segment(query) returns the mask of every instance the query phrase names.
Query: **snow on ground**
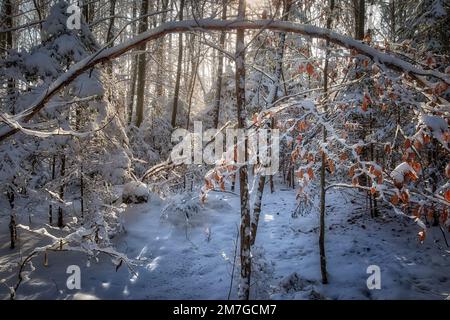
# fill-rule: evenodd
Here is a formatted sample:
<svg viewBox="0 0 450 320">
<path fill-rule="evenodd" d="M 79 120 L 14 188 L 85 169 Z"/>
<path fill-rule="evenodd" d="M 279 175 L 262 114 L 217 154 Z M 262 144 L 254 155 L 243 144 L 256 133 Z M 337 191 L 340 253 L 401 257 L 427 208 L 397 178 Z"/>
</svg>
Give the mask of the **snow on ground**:
<svg viewBox="0 0 450 320">
<path fill-rule="evenodd" d="M 278 185 L 276 194 L 265 193 L 256 244 L 255 272 L 252 290 L 253 298 L 292 299 L 444 299 L 450 297 L 450 250 L 446 247 L 439 229 L 428 233 L 424 245 L 417 242 L 417 227 L 413 222 L 401 217 L 386 216 L 373 219 L 353 201 L 351 195 L 335 190 L 328 196 L 326 246 L 330 285 L 321 285 L 320 280 L 318 245 L 318 217 L 317 210 L 296 218 L 291 217 L 296 206 L 295 191 Z M 229 193 L 211 193 L 206 204 L 190 227 L 168 220 L 161 219 L 161 210 L 167 207 L 167 202 L 152 197 L 148 203 L 130 205 L 123 217 L 126 233 L 116 237 L 114 242 L 119 250 L 140 262 L 133 276 L 124 265 L 116 272 L 115 267 L 107 256 L 97 261 L 90 261 L 84 256 L 74 253 L 49 253 L 49 266 L 44 266 L 43 256 L 33 260 L 33 270 L 17 292 L 17 299 L 227 299 L 230 287 L 239 217 L 239 204 L 237 195 Z M 13 285 L 17 280 L 17 266 L 7 264 L 25 254 L 38 239 L 20 230 L 22 251 L 9 249 L 7 218 L 2 216 L 0 223 L 0 279 L 6 278 L 6 282 L 0 285 L 0 298 L 9 299 L 8 285 Z M 81 266 L 81 290 L 69 290 L 66 286 L 66 267 L 73 264 Z M 369 276 L 366 272 L 368 265 L 378 265 L 381 270 L 381 290 L 369 290 L 365 282 Z M 231 299 L 236 298 L 236 281 L 231 290 Z M 239 266 L 236 264 L 234 281 L 239 277 Z"/>
</svg>

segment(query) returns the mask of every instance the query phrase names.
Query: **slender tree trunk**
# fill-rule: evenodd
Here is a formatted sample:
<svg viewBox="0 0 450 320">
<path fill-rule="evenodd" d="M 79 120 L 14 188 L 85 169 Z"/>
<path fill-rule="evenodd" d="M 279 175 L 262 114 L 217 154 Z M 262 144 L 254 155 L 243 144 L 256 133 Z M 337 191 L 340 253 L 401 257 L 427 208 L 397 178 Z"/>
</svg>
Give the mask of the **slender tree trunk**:
<svg viewBox="0 0 450 320">
<path fill-rule="evenodd" d="M 378 207 L 377 198 L 378 194 L 376 193 L 372 195 L 373 204 L 372 213 L 373 211 L 372 215 L 373 217 L 377 217 L 379 213 L 378 211 Z M 374 146 L 375 145 L 371 144 L 371 161 L 377 161 L 377 160 L 374 155 L 375 155 Z"/>
<path fill-rule="evenodd" d="M 110 9 L 109 11 L 110 19 L 107 32 L 106 42 L 109 43 L 113 38 L 113 30 L 115 19 L 116 0 L 110 0 Z M 114 45 L 113 43 L 109 45 L 109 47 L 113 47 Z"/>
<path fill-rule="evenodd" d="M 320 260 L 320 264 L 322 280 L 323 285 L 328 283 L 326 264 L 325 238 L 325 219 L 326 211 L 325 213 L 326 205 L 326 188 L 325 184 L 326 184 L 325 178 L 326 172 L 326 156 L 325 152 L 322 152 L 322 162 L 320 176 L 320 217 L 319 238 Z M 327 133 L 325 127 L 323 129 L 324 143 L 327 139 L 326 137 Z"/>
<path fill-rule="evenodd" d="M 84 188 L 83 165 L 81 165 L 80 170 L 80 213 L 82 220 L 84 217 Z"/>
<path fill-rule="evenodd" d="M 180 87 L 181 75 L 182 71 L 183 49 L 183 37 L 182 33 L 177 34 L 179 38 L 178 45 L 178 57 L 177 70 L 175 87 L 173 99 L 172 113 L 171 122 L 173 128 L 177 127 L 176 126 L 177 112 L 178 106 L 178 102 Z M 182 21 L 183 19 L 184 0 L 180 0 L 180 5 L 179 20 Z"/>
<path fill-rule="evenodd" d="M 365 0 L 354 0 L 354 5 L 355 13 L 354 11 L 355 19 L 355 39 L 360 40 L 364 40 L 365 26 Z M 375 215 L 374 208 L 374 198 L 370 191 L 368 191 L 366 198 L 368 200 L 369 212 L 372 219 Z M 363 184 L 368 187 L 370 187 L 372 183 L 370 176 L 364 176 Z M 370 146 L 369 150 L 365 148 L 363 156 L 366 159 L 370 159 Z M 371 132 L 372 129 L 372 120 L 370 115 L 368 127 Z M 362 132 L 364 141 L 366 138 L 367 134 L 366 130 Z"/>
<path fill-rule="evenodd" d="M 395 0 L 389 0 L 389 8 L 390 26 L 390 37 L 391 41 L 396 42 L 396 19 L 395 10 L 396 12 Z"/>
<path fill-rule="evenodd" d="M 365 13 L 365 0 L 353 0 L 354 9 L 355 23 L 355 39 L 360 40 L 364 39 Z"/>
<path fill-rule="evenodd" d="M 62 154 L 61 158 L 60 177 L 62 179 L 64 179 L 65 175 L 65 172 L 66 158 L 64 154 Z M 63 229 L 64 225 L 63 212 L 63 208 L 60 206 L 58 209 L 58 227 Z M 59 195 L 60 199 L 64 200 L 64 194 L 65 184 L 63 181 L 60 187 Z"/>
<path fill-rule="evenodd" d="M 127 99 L 127 122 L 129 126 L 132 122 L 134 105 L 136 89 L 137 73 L 137 66 L 138 60 L 137 56 L 131 56 L 131 77 L 130 81 L 128 94 Z M 132 13 L 132 17 L 135 18 L 137 17 L 137 6 L 136 2 L 133 2 Z M 132 25 L 132 33 L 134 37 L 137 32 L 137 28 L 135 22 Z"/>
<path fill-rule="evenodd" d="M 114 37 L 113 30 L 114 24 L 115 22 L 116 0 L 110 0 L 110 8 L 109 12 L 110 18 L 107 33 L 106 39 L 106 43 L 111 43 L 107 46 L 109 47 L 113 47 L 115 45 L 112 41 L 113 37 Z M 113 71 L 112 64 L 112 62 L 108 62 L 107 68 L 106 70 L 107 74 L 111 76 Z"/>
<path fill-rule="evenodd" d="M 2 14 L 0 15 L 0 19 L 3 20 L 3 23 L 0 23 L 4 28 L 8 29 L 13 28 L 13 5 L 11 0 L 5 0 L 2 6 Z M 13 32 L 10 30 L 6 32 L 1 34 L 0 35 L 0 46 L 7 50 L 12 49 L 14 45 Z M 11 113 L 15 115 L 15 102 L 13 102 L 16 83 L 14 78 L 8 78 L 7 85 L 7 94 L 11 102 Z"/>
<path fill-rule="evenodd" d="M 251 245 L 255 244 L 258 225 L 262 206 L 262 200 L 264 189 L 265 179 L 265 175 L 261 175 L 258 181 L 258 185 L 257 192 L 254 205 L 253 214 L 251 224 Z"/>
<path fill-rule="evenodd" d="M 9 29 L 13 28 L 13 8 L 12 1 L 10 0 L 6 0 L 2 3 L 3 8 L 1 8 L 3 12 L 0 16 L 3 19 L 2 24 L 5 29 Z M 6 49 L 11 49 L 13 46 L 13 33 L 10 29 L 8 31 L 0 35 L 1 37 L 2 42 L 2 46 Z"/>
<path fill-rule="evenodd" d="M 83 2 L 82 13 L 84 17 L 87 24 L 89 24 L 93 21 L 94 13 L 94 5 L 95 5 L 94 1 L 90 0 L 83 0 Z"/>
<path fill-rule="evenodd" d="M 174 34 L 170 33 L 168 36 L 167 46 L 168 48 L 167 53 L 168 51 L 167 60 L 167 66 L 166 66 L 168 74 L 168 78 L 170 79 L 169 83 L 173 85 L 173 55 L 171 54 L 173 51 L 173 40 Z M 177 18 L 172 15 L 172 13 L 174 10 L 174 1 L 172 0 L 170 2 L 170 8 L 169 21 L 173 21 Z"/>
<path fill-rule="evenodd" d="M 156 94 L 156 98 L 154 104 L 155 109 L 157 112 L 161 112 L 163 107 L 162 102 L 165 93 L 164 84 L 167 80 L 165 79 L 167 71 L 165 68 L 165 54 L 166 56 L 165 47 L 165 39 L 164 37 L 158 40 L 157 55 L 158 62 L 157 67 L 157 73 L 156 90 L 155 88 Z M 162 0 L 162 10 L 164 11 L 168 9 L 169 0 Z M 161 23 L 165 23 L 167 19 L 167 13 L 161 13 Z"/>
<path fill-rule="evenodd" d="M 218 59 L 217 78 L 215 94 L 214 118 L 214 128 L 218 128 L 220 111 L 221 96 L 222 90 L 223 70 L 224 58 L 224 54 L 221 50 L 225 50 L 226 33 L 221 31 L 219 43 L 220 49 L 222 49 L 218 51 Z M 227 20 L 227 0 L 222 0 L 222 20 Z"/>
<path fill-rule="evenodd" d="M 136 116 L 136 125 L 138 128 L 142 124 L 144 116 L 145 87 L 146 83 L 146 68 L 147 64 L 146 55 L 146 44 L 142 44 L 138 49 L 140 51 L 144 51 L 139 53 L 137 67 L 137 85 Z M 139 29 L 139 33 L 147 32 L 148 26 L 148 17 L 145 17 L 140 20 Z M 143 16 L 148 14 L 149 8 L 149 0 L 142 0 L 141 7 L 140 15 Z"/>
<path fill-rule="evenodd" d="M 191 72 L 191 82 L 189 86 L 188 107 L 188 115 L 186 129 L 189 130 L 190 123 L 191 119 L 191 111 L 193 95 L 195 90 L 195 86 L 198 72 L 200 61 L 200 49 L 198 53 L 195 52 L 195 41 L 196 40 L 192 39 L 193 44 L 192 49 L 192 55 L 191 59 L 192 63 Z"/>
<path fill-rule="evenodd" d="M 327 161 L 326 157 L 326 153 L 322 150 L 322 159 L 320 177 L 320 215 L 319 238 L 320 260 L 321 275 L 322 277 L 322 283 L 327 285 L 328 281 L 326 263 L 325 238 L 325 219 L 326 211 L 325 213 L 326 205 L 326 165 Z M 328 76 L 329 54 L 329 49 L 328 47 L 330 44 L 328 40 L 326 42 L 326 53 L 324 69 L 324 92 L 327 93 L 328 91 Z M 325 145 L 327 141 L 327 131 L 324 125 L 323 130 L 323 141 Z M 330 15 L 327 19 L 327 29 L 331 29 L 332 17 L 331 12 Z M 334 10 L 335 0 L 329 0 L 330 11 L 332 12 Z M 327 111 L 327 107 L 325 107 L 325 114 Z"/>
<path fill-rule="evenodd" d="M 15 244 L 17 237 L 16 221 L 14 212 L 11 212 L 10 219 L 9 227 L 10 233 L 10 249 L 14 249 L 15 248 Z"/>
<path fill-rule="evenodd" d="M 251 243 L 250 216 L 247 165 L 242 165 L 239 170 L 239 176 L 241 211 L 240 242 L 241 272 L 241 280 L 239 288 L 239 298 L 248 300 L 250 296 L 251 262 Z M 236 100 L 237 108 L 238 128 L 245 128 L 245 117 L 244 113 L 245 109 L 245 57 L 244 30 L 238 30 L 236 38 L 236 73 L 235 77 L 236 87 Z M 244 20 L 245 16 L 245 0 L 240 0 L 238 10 L 238 19 Z M 247 149 L 245 153 L 247 154 Z"/>
<path fill-rule="evenodd" d="M 132 58 L 131 74 L 130 85 L 128 96 L 127 107 L 127 115 L 128 119 L 127 120 L 129 126 L 132 123 L 133 115 L 134 104 L 136 91 L 137 73 L 138 73 L 137 69 L 137 65 L 138 61 L 137 56 L 136 56 Z"/>
<path fill-rule="evenodd" d="M 56 174 L 56 156 L 55 154 L 52 158 L 51 165 L 51 173 L 52 181 L 54 181 Z M 52 225 L 53 221 L 53 207 L 51 203 L 49 206 L 49 211 L 48 215 L 49 219 L 49 225 Z"/>
<path fill-rule="evenodd" d="M 14 210 L 15 200 L 15 195 L 14 191 L 11 187 L 10 190 L 7 191 L 7 195 L 9 203 L 11 208 L 10 219 L 9 227 L 10 235 L 10 248 L 13 249 L 15 248 L 15 243 L 17 239 L 16 219 L 15 216 Z"/>
</svg>

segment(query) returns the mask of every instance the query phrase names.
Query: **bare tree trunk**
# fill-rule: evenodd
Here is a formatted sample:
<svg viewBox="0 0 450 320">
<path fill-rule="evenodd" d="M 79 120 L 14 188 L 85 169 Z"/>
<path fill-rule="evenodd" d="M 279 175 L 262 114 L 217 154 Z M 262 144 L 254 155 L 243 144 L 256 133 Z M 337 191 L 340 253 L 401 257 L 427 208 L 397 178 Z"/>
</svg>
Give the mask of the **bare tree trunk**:
<svg viewBox="0 0 450 320">
<path fill-rule="evenodd" d="M 364 39 L 365 11 L 365 0 L 353 0 L 354 9 L 355 25 L 355 39 L 360 40 Z"/>
<path fill-rule="evenodd" d="M 52 182 L 55 178 L 56 174 L 56 156 L 55 154 L 52 158 L 51 167 L 51 172 Z M 52 225 L 53 221 L 53 207 L 51 203 L 49 206 L 49 215 L 48 213 L 49 221 L 49 225 Z"/>
<path fill-rule="evenodd" d="M 81 218 L 84 218 L 84 184 L 83 169 L 83 165 L 81 165 L 80 170 L 80 210 Z"/>
<path fill-rule="evenodd" d="M 137 73 L 137 66 L 138 60 L 137 56 L 132 56 L 131 59 L 132 60 L 131 65 L 131 74 L 130 85 L 127 98 L 127 122 L 129 126 L 132 122 L 133 114 L 133 110 L 135 98 L 136 89 Z M 136 2 L 133 2 L 132 13 L 132 17 L 135 18 L 137 17 L 137 6 Z M 132 25 L 132 33 L 134 37 L 137 32 L 137 28 L 134 22 Z"/>
<path fill-rule="evenodd" d="M 224 55 L 223 51 L 218 50 L 218 60 L 217 79 L 215 95 L 214 118 L 214 128 L 218 128 L 220 111 L 221 96 L 222 90 L 223 69 L 224 59 Z M 227 20 L 227 0 L 222 0 L 222 20 Z M 225 32 L 221 32 L 220 37 L 220 49 L 225 51 L 225 46 L 226 34 Z"/>
<path fill-rule="evenodd" d="M 116 0 L 110 0 L 110 9 L 109 11 L 110 19 L 107 32 L 106 43 L 109 43 L 113 38 L 113 29 L 115 20 L 115 16 Z M 113 44 L 110 44 L 109 47 L 113 47 Z"/>
<path fill-rule="evenodd" d="M 140 51 L 144 51 L 139 53 L 137 67 L 137 85 L 136 116 L 136 125 L 138 128 L 142 124 L 144 116 L 145 84 L 146 86 L 146 68 L 147 64 L 146 57 L 146 44 L 142 44 L 138 49 Z M 140 20 L 139 29 L 139 33 L 147 32 L 148 26 L 148 17 L 145 17 Z M 142 0 L 141 7 L 140 15 L 143 16 L 147 14 L 149 10 L 149 0 Z"/>
<path fill-rule="evenodd" d="M 239 288 L 239 298 L 248 300 L 250 296 L 251 261 L 251 247 L 250 216 L 248 182 L 248 169 L 246 165 L 242 165 L 239 170 L 240 195 L 241 209 L 240 244 L 241 270 L 241 282 Z M 244 30 L 238 30 L 236 38 L 236 73 L 235 77 L 236 87 L 236 100 L 237 108 L 238 128 L 244 128 L 245 124 L 244 118 L 245 98 L 245 57 Z M 245 19 L 245 0 L 239 0 L 238 15 L 238 19 Z"/>
<path fill-rule="evenodd" d="M 178 59 L 176 79 L 174 94 L 173 99 L 172 113 L 171 122 L 173 128 L 175 128 L 176 124 L 177 113 L 178 105 L 178 101 L 180 88 L 181 74 L 182 70 L 183 48 L 183 40 L 182 33 L 177 34 L 179 38 L 178 45 Z M 182 21 L 183 19 L 184 0 L 180 0 L 180 5 L 179 20 Z"/>
<path fill-rule="evenodd" d="M 15 200 L 15 195 L 14 190 L 10 187 L 7 193 L 8 200 L 11 208 L 10 221 L 9 225 L 10 235 L 10 248 L 13 249 L 15 248 L 15 243 L 17 239 L 16 219 L 15 216 L 14 210 Z"/>
<path fill-rule="evenodd" d="M 3 13 L 0 17 L 2 17 L 2 24 L 5 29 L 9 29 L 13 28 L 13 6 L 11 0 L 5 0 L 3 4 L 3 8 L 2 9 Z M 11 49 L 13 46 L 13 33 L 10 29 L 8 31 L 2 34 L 1 33 L 2 41 L 2 46 L 4 46 L 6 50 L 7 49 Z"/>
<path fill-rule="evenodd" d="M 113 34 L 113 28 L 115 20 L 116 2 L 116 0 L 110 0 L 110 8 L 109 12 L 110 18 L 107 33 L 106 39 L 106 43 L 111 43 L 107 46 L 109 47 L 113 47 L 115 45 L 112 41 L 114 35 Z M 107 66 L 107 67 L 106 71 L 108 75 L 112 75 L 113 70 L 112 69 L 112 62 L 109 62 Z"/>
<path fill-rule="evenodd" d="M 36 12 L 38 16 L 38 20 L 41 21 L 43 18 L 43 16 L 41 8 L 40 3 L 37 2 L 39 1 L 33 0 L 33 2 Z M 39 23 L 39 27 L 42 32 L 42 23 Z M 42 33 L 41 34 L 42 36 Z"/>
<path fill-rule="evenodd" d="M 84 17 L 87 24 L 89 24 L 93 21 L 94 13 L 94 5 L 95 5 L 94 1 L 90 0 L 83 0 L 83 4 L 82 11 Z"/>
<path fill-rule="evenodd" d="M 5 0 L 0 9 L 2 9 L 2 14 L 0 14 L 0 26 L 6 29 L 9 29 L 13 28 L 13 5 L 11 0 Z M 7 50 L 12 49 L 14 45 L 13 31 L 9 30 L 4 33 L 0 33 L 0 48 L 3 48 Z M 7 85 L 7 94 L 10 99 L 13 99 L 16 85 L 16 81 L 12 78 L 8 78 Z M 15 115 L 15 104 L 12 100 L 11 107 L 11 113 Z"/>
<path fill-rule="evenodd" d="M 325 219 L 326 211 L 325 213 L 326 205 L 326 163 L 327 165 L 326 153 L 322 150 L 322 159 L 320 177 L 320 215 L 319 238 L 320 260 L 320 264 L 322 280 L 323 285 L 328 283 L 326 263 L 325 238 Z M 329 55 L 329 47 L 330 43 L 327 39 L 326 44 L 326 53 L 324 69 L 324 92 L 327 93 L 328 91 L 328 77 Z M 334 9 L 335 2 L 334 0 L 330 0 L 329 4 L 330 6 L 330 14 L 327 19 L 327 29 L 331 29 L 332 17 L 332 13 Z M 324 125 L 323 130 L 323 139 L 324 145 L 327 141 L 327 131 Z M 325 114 L 327 111 L 327 107 L 325 107 Z"/>
<path fill-rule="evenodd" d="M 161 38 L 157 46 L 157 60 L 158 58 L 157 70 L 156 93 L 156 98 L 154 103 L 154 107 L 157 112 L 162 110 L 163 107 L 161 103 L 165 93 L 164 84 L 167 72 L 165 69 L 165 54 L 166 56 L 165 47 L 165 38 Z M 169 0 L 162 0 L 162 10 L 164 11 L 168 9 Z M 167 19 L 167 13 L 163 12 L 161 16 L 161 23 L 165 23 Z"/>
<path fill-rule="evenodd" d="M 61 156 L 60 179 L 64 179 L 65 175 L 66 156 L 63 154 Z M 63 228 L 64 226 L 63 212 L 63 208 L 60 206 L 58 209 L 58 224 L 57 224 L 59 228 Z M 65 185 L 64 181 L 63 181 L 60 187 L 59 195 L 60 199 L 64 200 L 64 189 Z"/>
<path fill-rule="evenodd" d="M 365 0 L 354 0 L 355 35 L 355 39 L 360 40 L 364 40 L 365 28 Z M 373 196 L 369 190 L 366 194 L 366 199 L 368 202 L 368 207 L 369 213 L 372 218 L 374 217 L 374 207 Z M 371 179 L 367 174 L 361 178 L 363 178 L 362 184 L 368 187 L 370 187 L 372 183 Z M 366 159 L 370 159 L 370 146 L 369 149 L 365 148 L 362 156 Z M 371 132 L 372 120 L 370 115 L 368 126 Z M 366 129 L 362 131 L 363 138 L 365 141 L 367 134 Z M 361 76 L 358 72 L 357 77 Z"/>
<path fill-rule="evenodd" d="M 127 113 L 128 118 L 127 120 L 129 126 L 132 122 L 133 116 L 133 110 L 135 98 L 136 89 L 137 75 L 137 65 L 138 61 L 137 56 L 132 58 L 131 75 L 129 93 L 128 91 L 127 111 L 128 115 Z"/>
<path fill-rule="evenodd" d="M 396 40 L 396 19 L 395 10 L 396 12 L 395 0 L 389 0 L 389 8 L 390 26 L 390 37 L 391 41 L 395 42 Z"/>
<path fill-rule="evenodd" d="M 255 244 L 258 225 L 261 211 L 262 203 L 263 192 L 266 179 L 265 180 L 265 175 L 261 175 L 258 181 L 258 185 L 257 192 L 254 205 L 253 214 L 251 222 L 251 245 Z"/>
<path fill-rule="evenodd" d="M 9 227 L 10 233 L 10 249 L 14 249 L 15 248 L 15 244 L 17 237 L 16 221 L 14 212 L 11 212 L 10 219 Z"/>
<path fill-rule="evenodd" d="M 190 125 L 191 117 L 191 111 L 193 95 L 194 94 L 196 81 L 199 67 L 200 63 L 200 51 L 199 49 L 197 54 L 195 51 L 195 39 L 192 39 L 192 48 L 191 53 L 192 51 L 191 64 L 192 64 L 191 69 L 191 81 L 189 86 L 188 107 L 188 115 L 186 129 L 188 130 Z"/>
</svg>

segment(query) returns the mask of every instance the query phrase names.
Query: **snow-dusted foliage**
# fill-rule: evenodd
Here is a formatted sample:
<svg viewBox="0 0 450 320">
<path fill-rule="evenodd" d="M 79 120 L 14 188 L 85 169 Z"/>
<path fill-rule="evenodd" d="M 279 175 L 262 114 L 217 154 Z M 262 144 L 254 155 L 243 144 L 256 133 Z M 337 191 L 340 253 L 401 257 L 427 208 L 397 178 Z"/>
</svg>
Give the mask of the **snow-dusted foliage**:
<svg viewBox="0 0 450 320">
<path fill-rule="evenodd" d="M 2 184 L 2 193 L 15 194 L 13 204 L 19 222 L 27 221 L 21 216 L 23 199 L 40 200 L 36 210 L 42 215 L 37 219 L 59 227 L 68 232 L 84 226 L 73 234 L 82 233 L 85 238 L 90 231 L 96 245 L 91 249 L 95 251 L 97 246 L 106 249 L 110 245 L 109 238 L 122 229 L 117 215 L 122 209 L 111 206 L 115 200 L 110 187 L 115 184 L 122 184 L 130 180 L 130 153 L 127 146 L 128 140 L 118 111 L 121 101 L 109 86 L 104 85 L 101 70 L 93 69 L 81 74 L 63 91 L 46 102 L 46 108 L 28 121 L 23 121 L 23 113 L 38 96 L 44 94 L 52 82 L 67 71 L 72 66 L 100 48 L 86 24 L 82 23 L 80 31 L 67 29 L 67 1 L 57 1 L 42 24 L 41 43 L 28 49 L 19 50 L 11 49 L 0 61 L 0 76 L 2 99 L 0 104 L 2 121 L 20 132 L 0 146 L 0 180 Z M 72 238 L 66 238 L 74 250 L 87 244 L 72 244 Z M 72 218 L 78 222 L 73 225 Z"/>
<path fill-rule="evenodd" d="M 404 28 L 400 32 L 401 36 L 401 40 L 412 40 L 412 45 L 422 52 L 430 51 L 435 52 L 448 53 L 448 39 L 450 36 L 450 32 L 448 26 L 450 19 L 450 6 L 447 0 L 421 0 L 415 5 L 410 7 Z"/>
</svg>

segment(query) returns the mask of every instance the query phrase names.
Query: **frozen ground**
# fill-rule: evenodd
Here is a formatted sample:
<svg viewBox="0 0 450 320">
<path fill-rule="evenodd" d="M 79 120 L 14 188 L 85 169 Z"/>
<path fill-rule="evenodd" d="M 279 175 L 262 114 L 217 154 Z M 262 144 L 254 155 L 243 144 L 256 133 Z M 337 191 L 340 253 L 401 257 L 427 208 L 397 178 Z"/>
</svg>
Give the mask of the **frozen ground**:
<svg viewBox="0 0 450 320">
<path fill-rule="evenodd" d="M 450 297 L 450 249 L 446 247 L 439 229 L 429 231 L 424 245 L 417 242 L 417 225 L 403 218 L 385 216 L 372 220 L 365 211 L 358 209 L 362 205 L 353 203 L 349 194 L 336 191 L 328 196 L 326 245 L 330 285 L 320 285 L 318 245 L 318 210 L 296 218 L 291 217 L 296 205 L 295 191 L 278 186 L 276 194 L 265 193 L 263 210 L 258 231 L 252 294 L 254 298 L 293 299 L 445 299 Z M 171 219 L 161 220 L 161 212 L 167 201 L 152 198 L 148 204 L 131 205 L 124 215 L 124 221 L 127 232 L 114 239 L 117 249 L 140 261 L 133 276 L 124 265 L 117 271 L 107 256 L 97 261 L 88 261 L 86 257 L 75 253 L 50 253 L 48 267 L 40 256 L 33 261 L 33 271 L 27 266 L 27 277 L 17 292 L 17 299 L 228 299 L 233 266 L 237 228 L 239 221 L 238 196 L 228 193 L 211 193 L 208 202 L 192 219 L 188 228 L 182 220 Z M 13 285 L 17 280 L 17 265 L 11 262 L 25 255 L 31 244 L 39 241 L 35 236 L 20 230 L 21 250 L 9 250 L 7 218 L 0 219 L 0 279 L 7 279 L 0 287 L 0 298 L 9 299 L 8 285 Z M 81 267 L 81 290 L 67 290 L 66 285 L 66 267 L 74 264 Z M 381 290 L 368 290 L 366 283 L 368 276 L 366 270 L 369 265 L 378 265 L 381 270 Z M 236 283 L 234 281 L 230 298 L 236 298 Z M 239 278 L 239 266 L 236 264 L 234 279 Z"/>
</svg>

